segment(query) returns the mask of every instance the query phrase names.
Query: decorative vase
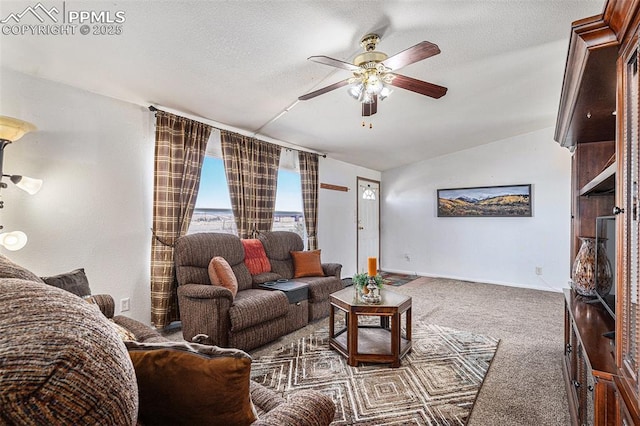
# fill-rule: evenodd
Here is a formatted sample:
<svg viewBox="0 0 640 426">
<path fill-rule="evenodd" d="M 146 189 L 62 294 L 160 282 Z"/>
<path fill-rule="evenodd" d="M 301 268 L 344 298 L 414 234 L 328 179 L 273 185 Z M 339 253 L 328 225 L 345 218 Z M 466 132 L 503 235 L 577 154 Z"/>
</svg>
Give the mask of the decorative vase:
<svg viewBox="0 0 640 426">
<path fill-rule="evenodd" d="M 369 276 L 367 285 L 363 288 L 369 291 L 364 292 L 363 290 L 362 300 L 364 303 L 371 304 L 377 304 L 381 302 L 380 291 L 373 276 Z"/>
<path fill-rule="evenodd" d="M 604 239 L 599 239 L 596 247 L 596 238 L 584 237 L 579 237 L 582 243 L 573 265 L 572 274 L 573 287 L 578 294 L 589 297 L 594 297 L 598 294 L 601 296 L 608 294 L 612 286 L 612 270 L 610 262 L 606 254 L 604 243 Z M 597 272 L 596 269 L 596 257 L 597 259 Z"/>
</svg>

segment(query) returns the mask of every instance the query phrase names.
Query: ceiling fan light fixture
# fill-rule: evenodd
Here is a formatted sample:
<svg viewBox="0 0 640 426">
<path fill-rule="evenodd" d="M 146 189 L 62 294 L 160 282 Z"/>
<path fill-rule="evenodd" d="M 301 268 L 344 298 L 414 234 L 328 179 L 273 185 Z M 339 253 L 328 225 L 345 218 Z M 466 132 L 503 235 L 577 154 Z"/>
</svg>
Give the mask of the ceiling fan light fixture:
<svg viewBox="0 0 640 426">
<path fill-rule="evenodd" d="M 386 53 L 374 50 L 380 41 L 380 36 L 372 33 L 364 36 L 360 41 L 364 52 L 356 56 L 352 63 L 324 56 L 312 56 L 307 58 L 315 62 L 349 71 L 353 75 L 341 81 L 311 92 L 299 97 L 298 100 L 308 100 L 344 86 L 349 85 L 347 90 L 349 95 L 361 103 L 362 116 L 370 116 L 377 113 L 377 99 L 383 100 L 391 94 L 390 86 L 398 87 L 422 95 L 438 99 L 446 94 L 448 88 L 395 73 L 398 69 L 439 54 L 440 50 L 436 44 L 426 41 L 421 42 L 389 57 Z"/>
<path fill-rule="evenodd" d="M 388 68 L 382 63 L 377 63 L 375 69 L 376 67 L 376 71 L 381 75 L 383 75 L 390 72 L 391 70 Z"/>
<path fill-rule="evenodd" d="M 378 77 L 376 74 L 371 74 L 368 78 L 366 82 L 366 92 L 373 95 L 374 94 L 379 94 L 384 87 L 384 86 L 382 82 Z"/>
<path fill-rule="evenodd" d="M 361 101 L 361 103 L 365 104 L 369 104 L 374 103 L 376 95 L 374 93 L 370 93 L 366 91 L 362 93 L 364 94 L 363 95 Z"/>
<path fill-rule="evenodd" d="M 346 92 L 360 103 L 369 104 L 376 102 L 376 96 L 378 96 L 382 99 L 388 97 L 391 91 L 384 83 L 380 76 L 379 77 L 375 71 L 365 75 L 360 79 L 354 78 L 352 83 Z"/>
<path fill-rule="evenodd" d="M 355 99 L 359 101 L 361 101 L 364 90 L 364 84 L 361 82 L 356 82 L 350 86 L 348 90 L 348 94 Z"/>
<path fill-rule="evenodd" d="M 387 98 L 392 92 L 392 91 L 388 86 L 384 86 L 378 95 L 378 99 L 381 100 L 383 100 Z"/>
</svg>

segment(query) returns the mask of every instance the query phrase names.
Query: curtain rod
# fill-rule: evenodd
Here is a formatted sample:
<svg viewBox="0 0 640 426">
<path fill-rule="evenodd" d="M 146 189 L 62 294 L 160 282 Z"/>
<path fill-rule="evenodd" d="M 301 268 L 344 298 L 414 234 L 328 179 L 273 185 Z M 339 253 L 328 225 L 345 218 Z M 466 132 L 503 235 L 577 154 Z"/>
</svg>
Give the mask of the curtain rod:
<svg viewBox="0 0 640 426">
<path fill-rule="evenodd" d="M 257 138 L 258 134 L 249 132 L 245 130 L 236 128 L 232 126 L 226 125 L 206 118 L 185 113 L 169 108 L 163 107 L 159 108 L 153 105 L 149 105 L 148 108 L 151 112 L 162 111 L 173 113 L 180 116 L 202 122 L 213 127 L 218 130 L 223 130 L 232 131 L 247 136 Z M 314 153 L 324 158 L 328 157 L 326 153 L 322 153 L 309 149 L 303 148 L 295 144 L 279 140 L 266 136 L 262 136 L 262 138 L 267 139 L 266 142 L 272 143 L 280 146 L 284 148 L 300 152 L 300 151 Z"/>
</svg>

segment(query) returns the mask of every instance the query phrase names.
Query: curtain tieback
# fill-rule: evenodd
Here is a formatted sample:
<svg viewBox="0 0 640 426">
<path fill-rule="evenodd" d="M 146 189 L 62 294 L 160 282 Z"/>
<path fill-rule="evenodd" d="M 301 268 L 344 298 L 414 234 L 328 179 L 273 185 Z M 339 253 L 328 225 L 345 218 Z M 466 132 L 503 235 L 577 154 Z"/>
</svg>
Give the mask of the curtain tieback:
<svg viewBox="0 0 640 426">
<path fill-rule="evenodd" d="M 173 242 L 167 242 L 169 241 L 162 238 L 161 238 L 157 235 L 153 229 L 151 229 L 152 235 L 155 240 L 159 242 L 164 246 L 174 248 L 175 246 L 175 241 Z"/>
</svg>

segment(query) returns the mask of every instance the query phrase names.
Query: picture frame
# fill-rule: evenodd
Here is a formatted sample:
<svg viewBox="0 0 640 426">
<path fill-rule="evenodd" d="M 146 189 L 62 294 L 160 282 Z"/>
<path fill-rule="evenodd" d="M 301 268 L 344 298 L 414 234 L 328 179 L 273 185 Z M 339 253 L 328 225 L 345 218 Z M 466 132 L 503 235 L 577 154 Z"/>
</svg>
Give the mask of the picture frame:
<svg viewBox="0 0 640 426">
<path fill-rule="evenodd" d="M 521 185 L 510 185 L 441 189 L 437 189 L 437 217 L 532 217 L 532 202 L 531 183 Z"/>
</svg>

